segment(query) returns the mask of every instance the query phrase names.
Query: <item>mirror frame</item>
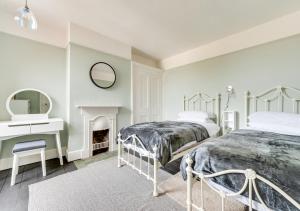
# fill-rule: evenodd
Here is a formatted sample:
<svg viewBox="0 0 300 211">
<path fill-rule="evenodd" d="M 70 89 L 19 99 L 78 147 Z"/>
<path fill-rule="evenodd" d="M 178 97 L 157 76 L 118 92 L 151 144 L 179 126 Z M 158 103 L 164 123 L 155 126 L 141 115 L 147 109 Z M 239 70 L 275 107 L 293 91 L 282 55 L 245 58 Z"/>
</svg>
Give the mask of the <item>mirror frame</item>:
<svg viewBox="0 0 300 211">
<path fill-rule="evenodd" d="M 105 62 L 98 62 L 94 63 L 91 67 L 89 72 L 90 78 L 93 84 L 98 87 L 103 89 L 107 89 L 112 87 L 115 83 L 117 79 L 116 73 L 113 67 L 109 64 Z M 115 76 L 114 79 L 113 83 L 109 86 L 107 87 L 103 87 L 97 84 L 94 80 L 92 76 L 93 67 L 97 65 L 98 64 L 104 64 L 108 66 L 112 69 L 114 76 Z"/>
<path fill-rule="evenodd" d="M 42 119 L 48 119 L 48 116 L 52 109 L 52 101 L 48 94 L 40 90 L 32 88 L 24 88 L 26 89 L 21 89 L 14 92 L 7 98 L 6 103 L 6 107 L 7 111 L 10 115 L 12 120 L 25 120 Z M 49 108 L 47 113 L 39 114 L 15 114 L 11 111 L 10 106 L 10 102 L 13 96 L 20 92 L 24 92 L 22 91 L 35 91 L 40 93 L 46 96 L 49 102 Z"/>
</svg>

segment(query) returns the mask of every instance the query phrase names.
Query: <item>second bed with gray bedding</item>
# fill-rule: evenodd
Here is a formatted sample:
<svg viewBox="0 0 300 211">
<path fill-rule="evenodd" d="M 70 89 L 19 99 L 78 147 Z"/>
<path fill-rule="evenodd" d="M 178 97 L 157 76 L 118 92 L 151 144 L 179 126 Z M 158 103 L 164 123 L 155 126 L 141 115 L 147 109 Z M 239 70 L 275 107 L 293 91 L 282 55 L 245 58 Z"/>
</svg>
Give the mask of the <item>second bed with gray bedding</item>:
<svg viewBox="0 0 300 211">
<path fill-rule="evenodd" d="M 184 179 L 186 179 L 186 159 L 189 155 L 193 161 L 193 169 L 197 172 L 201 172 L 205 174 L 210 174 L 231 169 L 253 169 L 256 173 L 272 182 L 298 202 L 300 202 L 300 136 L 283 135 L 275 133 L 244 129 L 238 130 L 224 136 L 217 138 L 208 140 L 183 158 L 181 164 L 181 172 Z M 278 193 L 263 183 L 257 181 L 259 192 L 268 207 L 277 210 L 291 211 L 298 210 Z M 232 191 L 236 191 L 240 190 L 245 179 L 243 175 L 232 174 L 217 177 L 212 181 Z"/>
</svg>

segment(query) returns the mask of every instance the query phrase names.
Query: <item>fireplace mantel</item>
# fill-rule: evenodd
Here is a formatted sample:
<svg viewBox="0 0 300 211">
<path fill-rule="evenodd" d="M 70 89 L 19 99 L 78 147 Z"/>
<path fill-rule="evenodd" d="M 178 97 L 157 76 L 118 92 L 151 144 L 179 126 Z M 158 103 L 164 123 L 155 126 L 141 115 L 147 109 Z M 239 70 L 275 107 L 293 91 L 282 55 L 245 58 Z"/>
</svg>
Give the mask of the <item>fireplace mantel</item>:
<svg viewBox="0 0 300 211">
<path fill-rule="evenodd" d="M 84 132 L 83 136 L 84 134 L 83 140 L 84 140 L 82 152 L 82 158 L 86 158 L 92 156 L 92 127 L 95 121 L 100 117 L 106 117 L 110 124 L 109 141 L 109 149 L 110 151 L 114 151 L 116 149 L 115 145 L 116 131 L 116 120 L 118 111 L 122 106 L 117 105 L 119 106 L 114 105 L 110 106 L 106 105 L 105 106 L 101 105 L 76 105 L 77 108 L 80 109 L 80 112 L 83 117 Z"/>
<path fill-rule="evenodd" d="M 104 105 L 76 105 L 77 108 L 119 108 L 123 106 L 121 106 L 117 105 L 119 106 L 111 105 L 113 106 L 108 105 L 102 106 Z"/>
<path fill-rule="evenodd" d="M 80 109 L 81 114 L 84 114 L 87 110 L 87 112 L 91 112 L 96 111 L 96 112 L 103 111 L 100 113 L 115 113 L 117 114 L 119 109 L 123 106 L 116 105 L 118 106 L 114 105 L 110 105 L 112 106 L 107 105 L 103 106 L 104 105 L 76 105 L 76 107 Z"/>
</svg>

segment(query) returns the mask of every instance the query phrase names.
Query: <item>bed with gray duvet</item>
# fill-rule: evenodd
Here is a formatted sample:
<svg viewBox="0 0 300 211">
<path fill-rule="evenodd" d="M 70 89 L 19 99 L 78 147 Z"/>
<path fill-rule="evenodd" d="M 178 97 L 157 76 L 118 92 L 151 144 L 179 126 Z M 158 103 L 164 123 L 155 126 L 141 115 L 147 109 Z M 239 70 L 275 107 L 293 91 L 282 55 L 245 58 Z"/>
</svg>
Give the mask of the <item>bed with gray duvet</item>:
<svg viewBox="0 0 300 211">
<path fill-rule="evenodd" d="M 139 137 L 145 147 L 148 151 L 153 152 L 153 147 L 156 146 L 158 147 L 157 159 L 159 160 L 162 165 L 164 165 L 169 162 L 172 158 L 172 153 L 187 144 L 194 141 L 199 142 L 209 138 L 209 134 L 205 126 L 195 123 L 190 122 L 170 121 L 165 121 L 161 122 L 152 122 L 140 123 L 127 127 L 122 128 L 120 131 L 121 138 L 124 139 L 134 134 Z"/>
<path fill-rule="evenodd" d="M 272 182 L 298 202 L 300 202 L 300 136 L 286 135 L 277 133 L 246 129 L 241 129 L 220 137 L 208 139 L 198 147 L 183 157 L 180 168 L 183 178 L 186 179 L 186 159 L 189 155 L 193 162 L 193 170 L 205 174 L 210 174 L 230 169 L 253 169 L 256 173 Z M 257 185 L 262 198 L 268 207 L 274 210 L 291 211 L 299 210 L 279 194 L 271 188 L 258 180 Z M 245 180 L 245 176 L 234 174 L 228 174 L 211 179 L 213 183 L 217 184 L 233 192 L 240 190 Z M 245 193 L 247 197 L 247 192 Z"/>
</svg>

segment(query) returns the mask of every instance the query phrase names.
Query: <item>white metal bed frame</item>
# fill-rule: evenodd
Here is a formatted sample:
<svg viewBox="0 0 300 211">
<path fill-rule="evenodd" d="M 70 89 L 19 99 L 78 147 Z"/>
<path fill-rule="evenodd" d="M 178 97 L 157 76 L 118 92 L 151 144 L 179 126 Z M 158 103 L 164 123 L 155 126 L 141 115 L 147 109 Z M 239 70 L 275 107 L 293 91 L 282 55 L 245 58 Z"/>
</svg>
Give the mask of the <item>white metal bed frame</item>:
<svg viewBox="0 0 300 211">
<path fill-rule="evenodd" d="M 222 211 L 226 210 L 225 209 L 225 197 L 235 197 L 240 196 L 248 189 L 249 196 L 247 205 L 249 206 L 249 210 L 252 210 L 254 202 L 259 204 L 266 210 L 270 210 L 262 199 L 257 188 L 256 181 L 258 180 L 268 185 L 283 196 L 287 200 L 300 210 L 300 204 L 290 196 L 273 183 L 257 174 L 254 170 L 250 169 L 243 170 L 239 169 L 232 169 L 206 175 L 202 173 L 197 172 L 192 169 L 192 160 L 189 156 L 186 160 L 187 164 L 188 165 L 186 169 L 187 173 L 187 210 L 191 211 L 193 208 L 200 211 L 204 211 L 203 183 L 205 183 L 213 190 L 220 195 L 221 199 L 221 203 Z M 284 113 L 284 107 L 285 100 L 291 100 L 293 108 L 292 109 L 294 113 L 299 113 L 299 106 L 300 98 L 296 98 L 291 96 L 287 93 L 287 90 L 290 90 L 300 94 L 300 90 L 292 87 L 286 87 L 278 86 L 260 94 L 256 96 L 251 96 L 249 91 L 245 93 L 245 103 L 246 125 L 248 125 L 248 117 L 250 113 L 251 100 L 253 100 L 253 110 L 254 112 L 258 111 L 258 102 L 260 101 L 265 104 L 264 109 L 266 111 L 270 111 L 270 104 L 278 99 L 277 110 Z M 209 181 L 209 179 L 223 175 L 227 175 L 228 174 L 243 174 L 245 177 L 245 181 L 241 189 L 237 192 L 226 191 L 217 189 Z M 192 198 L 192 187 L 193 183 L 192 180 L 197 178 L 200 180 L 200 207 L 193 203 Z M 253 200 L 253 192 L 258 200 L 258 202 Z M 269 97 L 269 95 L 273 95 Z"/>
<path fill-rule="evenodd" d="M 153 196 L 158 196 L 157 183 L 157 172 L 158 168 L 157 151 L 157 146 L 153 146 L 153 152 L 148 151 L 141 141 L 139 137 L 134 134 L 130 136 L 123 140 L 120 133 L 118 135 L 118 167 L 121 167 L 122 162 L 123 163 L 131 167 L 135 170 L 139 172 L 139 174 L 145 176 L 149 180 L 153 182 Z M 198 93 L 190 97 L 184 96 L 184 111 L 190 110 L 211 112 L 215 114 L 217 118 L 216 121 L 219 126 L 220 120 L 220 102 L 221 96 L 219 93 L 216 98 L 211 97 L 204 93 Z M 144 156 L 147 160 L 147 170 L 143 172 L 143 164 L 142 159 Z M 151 173 L 150 166 L 150 160 L 153 160 L 153 169 Z M 172 160 L 177 159 L 174 155 Z M 128 140 L 132 139 L 131 144 Z M 124 149 L 128 150 L 126 153 Z M 204 111 L 203 108 L 203 103 L 204 105 Z M 183 151 L 190 150 L 187 149 Z M 136 156 L 138 154 L 139 158 Z"/>
</svg>

